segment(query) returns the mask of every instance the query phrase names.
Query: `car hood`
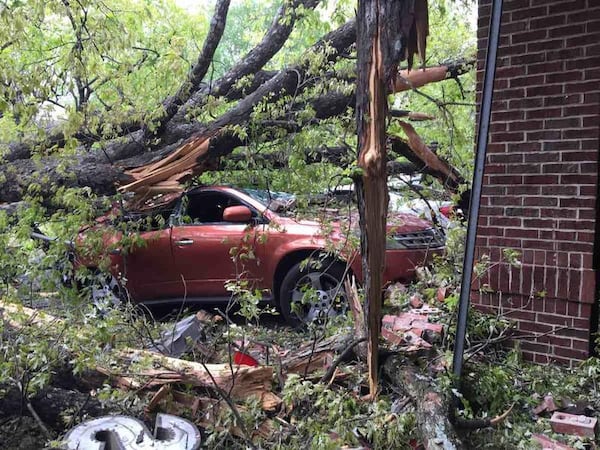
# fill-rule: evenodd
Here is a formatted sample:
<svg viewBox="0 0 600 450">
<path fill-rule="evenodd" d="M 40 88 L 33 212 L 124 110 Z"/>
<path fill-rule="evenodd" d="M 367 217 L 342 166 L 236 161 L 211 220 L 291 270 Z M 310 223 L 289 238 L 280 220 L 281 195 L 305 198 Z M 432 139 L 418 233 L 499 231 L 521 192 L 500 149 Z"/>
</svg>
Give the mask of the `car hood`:
<svg viewBox="0 0 600 450">
<path fill-rule="evenodd" d="M 343 216 L 335 215 L 332 217 L 326 216 L 319 220 L 296 219 L 280 217 L 279 223 L 287 228 L 291 227 L 306 230 L 310 229 L 319 232 L 323 227 L 330 228 L 332 232 L 339 232 L 348 228 L 348 222 L 352 229 L 358 229 L 359 219 L 358 213 L 351 213 Z M 413 214 L 409 214 L 400 212 L 393 212 L 389 211 L 387 225 L 388 232 L 413 232 L 433 228 L 432 223 Z"/>
</svg>

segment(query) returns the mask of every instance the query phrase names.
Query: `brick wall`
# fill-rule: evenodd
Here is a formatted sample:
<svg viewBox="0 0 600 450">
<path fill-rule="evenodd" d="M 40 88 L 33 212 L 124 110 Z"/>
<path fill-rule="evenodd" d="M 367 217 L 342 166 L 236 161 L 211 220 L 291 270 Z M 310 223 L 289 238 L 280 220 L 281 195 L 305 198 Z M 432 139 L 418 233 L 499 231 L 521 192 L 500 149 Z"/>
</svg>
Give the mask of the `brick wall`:
<svg viewBox="0 0 600 450">
<path fill-rule="evenodd" d="M 527 359 L 543 363 L 552 360 L 566 362 L 587 357 L 590 350 L 590 333 L 597 327 L 595 254 L 600 114 L 599 100 L 600 82 L 600 0 L 507 0 L 504 5 L 492 117 L 478 232 L 477 258 L 488 253 L 492 262 L 500 262 L 474 285 L 473 301 L 484 309 L 501 310 L 517 322 L 523 334 L 552 333 L 523 343 L 522 348 Z M 491 0 L 479 0 L 478 76 L 480 92 L 486 50 Z M 521 252 L 522 267 L 517 268 L 501 263 L 504 248 L 515 249 Z M 485 283 L 494 292 L 482 294 L 478 288 Z"/>
</svg>

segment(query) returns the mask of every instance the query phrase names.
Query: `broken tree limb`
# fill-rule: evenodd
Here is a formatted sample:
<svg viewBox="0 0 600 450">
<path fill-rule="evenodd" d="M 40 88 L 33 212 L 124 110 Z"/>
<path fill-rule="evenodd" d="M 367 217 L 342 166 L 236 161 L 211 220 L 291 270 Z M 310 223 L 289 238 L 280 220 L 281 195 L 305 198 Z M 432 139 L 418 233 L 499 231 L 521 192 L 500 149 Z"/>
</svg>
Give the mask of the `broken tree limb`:
<svg viewBox="0 0 600 450">
<path fill-rule="evenodd" d="M 112 368 L 96 366 L 97 372 L 110 378 L 121 388 L 137 390 L 178 383 L 207 388 L 215 387 L 222 390 L 235 399 L 243 399 L 256 396 L 265 407 L 270 409 L 281 401 L 271 391 L 273 368 L 266 366 L 254 367 L 223 364 L 205 364 L 168 357 L 147 350 L 127 349 L 116 352 L 117 358 L 123 362 L 124 367 Z M 0 318 L 13 328 L 18 329 L 31 325 L 40 328 L 62 324 L 63 320 L 38 310 L 0 301 Z M 133 364 L 136 370 L 130 370 Z"/>
<path fill-rule="evenodd" d="M 460 177 L 449 165 L 445 163 L 434 154 L 421 139 L 414 129 L 414 127 L 406 122 L 402 121 L 398 121 L 398 124 L 402 127 L 408 138 L 408 144 L 413 152 L 430 168 L 434 171 L 442 173 L 447 181 L 454 184 L 459 182 Z"/>
<path fill-rule="evenodd" d="M 460 60 L 448 64 L 430 67 L 420 70 L 401 70 L 394 82 L 391 89 L 395 93 L 418 88 L 428 84 L 445 80 L 451 78 L 456 78 L 472 70 L 476 64 L 476 60 Z"/>
<path fill-rule="evenodd" d="M 204 364 L 160 355 L 146 350 L 127 349 L 119 352 L 118 356 L 129 368 L 119 373 L 113 370 L 108 370 L 109 373 L 125 374 L 129 371 L 136 376 L 126 375 L 132 378 L 140 378 L 134 386 L 153 386 L 176 382 L 196 386 L 209 388 L 215 385 L 236 399 L 241 399 L 255 396 L 260 399 L 266 393 L 270 393 L 273 374 L 273 368 L 266 366 L 253 367 L 224 364 Z M 137 362 L 143 362 L 142 366 L 138 368 Z M 149 364 L 152 368 L 144 368 L 143 366 Z M 133 363 L 136 369 L 130 369 Z M 271 398 L 267 395 L 269 403 Z"/>
<path fill-rule="evenodd" d="M 417 430 L 426 450 L 459 450 L 465 448 L 455 431 L 453 426 L 447 416 L 448 408 L 446 403 L 442 396 L 435 390 L 427 377 L 421 374 L 417 367 L 410 361 L 398 356 L 391 356 L 384 362 L 383 369 L 385 374 L 395 387 L 399 388 L 412 400 L 415 410 Z"/>
</svg>

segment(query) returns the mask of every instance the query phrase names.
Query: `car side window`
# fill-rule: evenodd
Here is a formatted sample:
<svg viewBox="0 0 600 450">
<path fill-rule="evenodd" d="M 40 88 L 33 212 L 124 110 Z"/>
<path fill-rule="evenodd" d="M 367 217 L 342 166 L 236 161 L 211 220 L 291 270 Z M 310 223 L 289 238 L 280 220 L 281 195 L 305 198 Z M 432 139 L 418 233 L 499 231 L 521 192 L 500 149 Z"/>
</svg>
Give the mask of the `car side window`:
<svg viewBox="0 0 600 450">
<path fill-rule="evenodd" d="M 219 192 L 200 192 L 202 193 L 191 194 L 185 197 L 183 201 L 182 216 L 182 223 L 187 224 L 206 224 L 223 222 L 223 212 L 226 207 L 243 205 L 238 199 L 227 194 Z"/>
</svg>

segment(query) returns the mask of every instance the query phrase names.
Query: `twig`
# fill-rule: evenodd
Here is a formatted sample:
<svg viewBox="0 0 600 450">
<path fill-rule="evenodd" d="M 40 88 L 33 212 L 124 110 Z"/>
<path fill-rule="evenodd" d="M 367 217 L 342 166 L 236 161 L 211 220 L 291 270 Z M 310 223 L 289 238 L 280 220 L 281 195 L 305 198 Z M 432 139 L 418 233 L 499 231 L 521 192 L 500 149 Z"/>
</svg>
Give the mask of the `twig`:
<svg viewBox="0 0 600 450">
<path fill-rule="evenodd" d="M 493 418 L 479 419 L 466 419 L 454 416 L 453 419 L 454 424 L 459 428 L 473 430 L 489 427 L 493 427 L 504 421 L 506 419 L 513 409 L 515 404 L 514 403 L 503 413 Z"/>
<path fill-rule="evenodd" d="M 328 382 L 333 376 L 337 368 L 342 361 L 349 356 L 349 355 L 353 350 L 355 346 L 361 343 L 366 341 L 367 339 L 366 337 L 362 337 L 353 341 L 349 344 L 332 364 L 327 371 L 320 380 L 321 383 Z"/>
<path fill-rule="evenodd" d="M 222 400 L 226 402 L 235 417 L 244 436 L 244 439 L 249 448 L 254 449 L 256 448 L 252 442 L 243 420 L 236 406 L 227 392 L 220 388 L 218 384 L 204 362 L 200 361 L 206 372 L 209 376 L 214 386 L 213 387 L 218 394 Z"/>
<path fill-rule="evenodd" d="M 52 435 L 33 407 L 29 400 L 27 400 L 26 404 L 27 408 L 39 426 L 46 436 L 48 439 L 52 438 Z"/>
</svg>

